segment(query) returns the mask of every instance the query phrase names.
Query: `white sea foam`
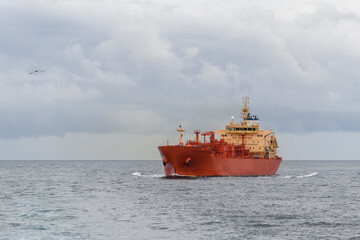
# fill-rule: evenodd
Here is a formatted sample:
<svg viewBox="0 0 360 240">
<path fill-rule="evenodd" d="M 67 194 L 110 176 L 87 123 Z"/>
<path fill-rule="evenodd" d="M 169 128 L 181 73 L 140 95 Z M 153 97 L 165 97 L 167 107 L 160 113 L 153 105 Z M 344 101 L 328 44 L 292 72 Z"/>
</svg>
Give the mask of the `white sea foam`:
<svg viewBox="0 0 360 240">
<path fill-rule="evenodd" d="M 150 177 L 158 178 L 166 176 L 164 175 L 155 174 L 149 175 L 143 175 L 143 174 L 139 172 L 135 172 L 131 175 L 133 176 L 142 177 L 149 177 L 152 178 Z"/>
<path fill-rule="evenodd" d="M 303 176 L 304 177 L 312 177 L 318 175 L 318 172 L 314 172 Z"/>
<path fill-rule="evenodd" d="M 152 175 L 146 175 L 144 176 L 151 177 L 160 178 L 161 177 L 165 177 L 165 175 L 154 174 Z"/>
<path fill-rule="evenodd" d="M 293 178 L 293 176 L 280 176 L 280 178 Z"/>
<path fill-rule="evenodd" d="M 312 177 L 318 175 L 318 172 L 314 172 L 309 174 L 304 175 L 294 176 L 280 176 L 280 178 L 303 178 Z"/>
</svg>

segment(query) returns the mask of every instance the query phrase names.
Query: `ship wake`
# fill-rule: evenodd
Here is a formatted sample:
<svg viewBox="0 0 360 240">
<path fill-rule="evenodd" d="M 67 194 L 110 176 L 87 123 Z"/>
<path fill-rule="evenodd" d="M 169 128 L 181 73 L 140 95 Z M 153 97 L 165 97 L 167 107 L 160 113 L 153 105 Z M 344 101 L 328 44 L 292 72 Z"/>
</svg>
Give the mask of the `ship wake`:
<svg viewBox="0 0 360 240">
<path fill-rule="evenodd" d="M 303 175 L 293 176 L 288 176 L 290 175 L 286 176 L 278 176 L 281 178 L 305 178 L 317 176 L 319 173 L 317 172 L 311 172 L 313 173 Z"/>
<path fill-rule="evenodd" d="M 194 179 L 192 178 L 197 178 L 199 177 L 191 176 L 183 176 L 175 174 L 169 176 L 158 174 L 143 174 L 140 172 L 135 172 L 131 174 L 133 175 L 131 176 L 135 177 L 154 178 L 168 178 L 172 179 L 181 178 L 187 178 Z M 283 175 L 267 176 L 262 176 L 260 177 L 267 178 L 275 177 L 278 178 L 286 178 L 284 179 L 291 178 L 303 178 L 314 177 L 318 175 L 320 173 L 316 172 L 313 172 L 308 174 L 302 175 L 289 175 L 281 176 Z M 232 176 L 227 176 L 230 177 Z"/>
<path fill-rule="evenodd" d="M 140 173 L 141 172 L 134 172 L 133 174 L 132 172 L 132 176 L 136 177 L 140 177 L 155 178 L 161 178 L 165 177 L 165 175 L 155 174 L 148 175 Z"/>
</svg>

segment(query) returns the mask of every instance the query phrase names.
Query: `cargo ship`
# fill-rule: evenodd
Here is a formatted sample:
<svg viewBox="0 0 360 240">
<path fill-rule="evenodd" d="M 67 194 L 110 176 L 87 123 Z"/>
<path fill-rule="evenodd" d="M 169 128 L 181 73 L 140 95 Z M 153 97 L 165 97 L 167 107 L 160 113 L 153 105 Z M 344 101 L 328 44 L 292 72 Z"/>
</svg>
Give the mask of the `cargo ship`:
<svg viewBox="0 0 360 240">
<path fill-rule="evenodd" d="M 184 130 L 181 125 L 177 130 L 179 133 L 179 143 L 176 145 L 165 145 L 157 147 L 160 152 L 164 167 L 165 176 L 188 176 L 192 177 L 207 176 L 254 176 L 275 175 L 282 160 L 278 155 L 278 144 L 274 132 L 270 129 L 266 130 L 260 129 L 259 118 L 255 115 L 250 115 L 250 109 L 247 96 L 241 110 L 241 121 L 236 123 L 233 116 L 230 123 L 226 124 L 225 129 L 216 129 L 212 131 L 201 132 L 198 130 L 193 131 L 195 135 L 194 140 L 189 140 L 183 143 L 183 134 Z"/>
</svg>

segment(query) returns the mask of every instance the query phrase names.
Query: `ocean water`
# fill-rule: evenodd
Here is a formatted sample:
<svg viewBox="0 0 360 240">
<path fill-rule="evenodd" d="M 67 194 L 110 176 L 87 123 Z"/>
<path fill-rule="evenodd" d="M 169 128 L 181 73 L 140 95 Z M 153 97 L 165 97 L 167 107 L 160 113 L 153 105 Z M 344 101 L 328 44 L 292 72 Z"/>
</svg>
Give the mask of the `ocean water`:
<svg viewBox="0 0 360 240">
<path fill-rule="evenodd" d="M 175 239 L 360 239 L 360 161 L 283 161 L 276 176 L 266 177 L 211 177 L 180 179 L 166 179 L 163 174 L 162 161 L 0 161 L 0 239 Z"/>
</svg>

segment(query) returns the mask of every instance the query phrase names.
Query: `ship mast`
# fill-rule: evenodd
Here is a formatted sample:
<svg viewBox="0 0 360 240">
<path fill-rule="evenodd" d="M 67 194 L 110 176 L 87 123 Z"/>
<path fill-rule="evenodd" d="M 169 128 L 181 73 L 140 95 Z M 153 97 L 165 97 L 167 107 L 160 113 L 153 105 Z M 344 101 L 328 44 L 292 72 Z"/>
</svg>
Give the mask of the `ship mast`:
<svg viewBox="0 0 360 240">
<path fill-rule="evenodd" d="M 247 122 L 247 118 L 250 112 L 250 109 L 248 105 L 248 97 L 245 97 L 243 104 L 244 102 L 244 104 L 241 110 L 242 110 L 242 119 L 243 117 L 242 125 L 246 125 Z"/>
<path fill-rule="evenodd" d="M 183 144 L 182 139 L 183 135 L 182 132 L 186 131 L 183 129 L 182 128 L 181 124 L 180 124 L 178 129 L 177 130 L 179 133 L 179 146 L 182 146 Z"/>
</svg>

